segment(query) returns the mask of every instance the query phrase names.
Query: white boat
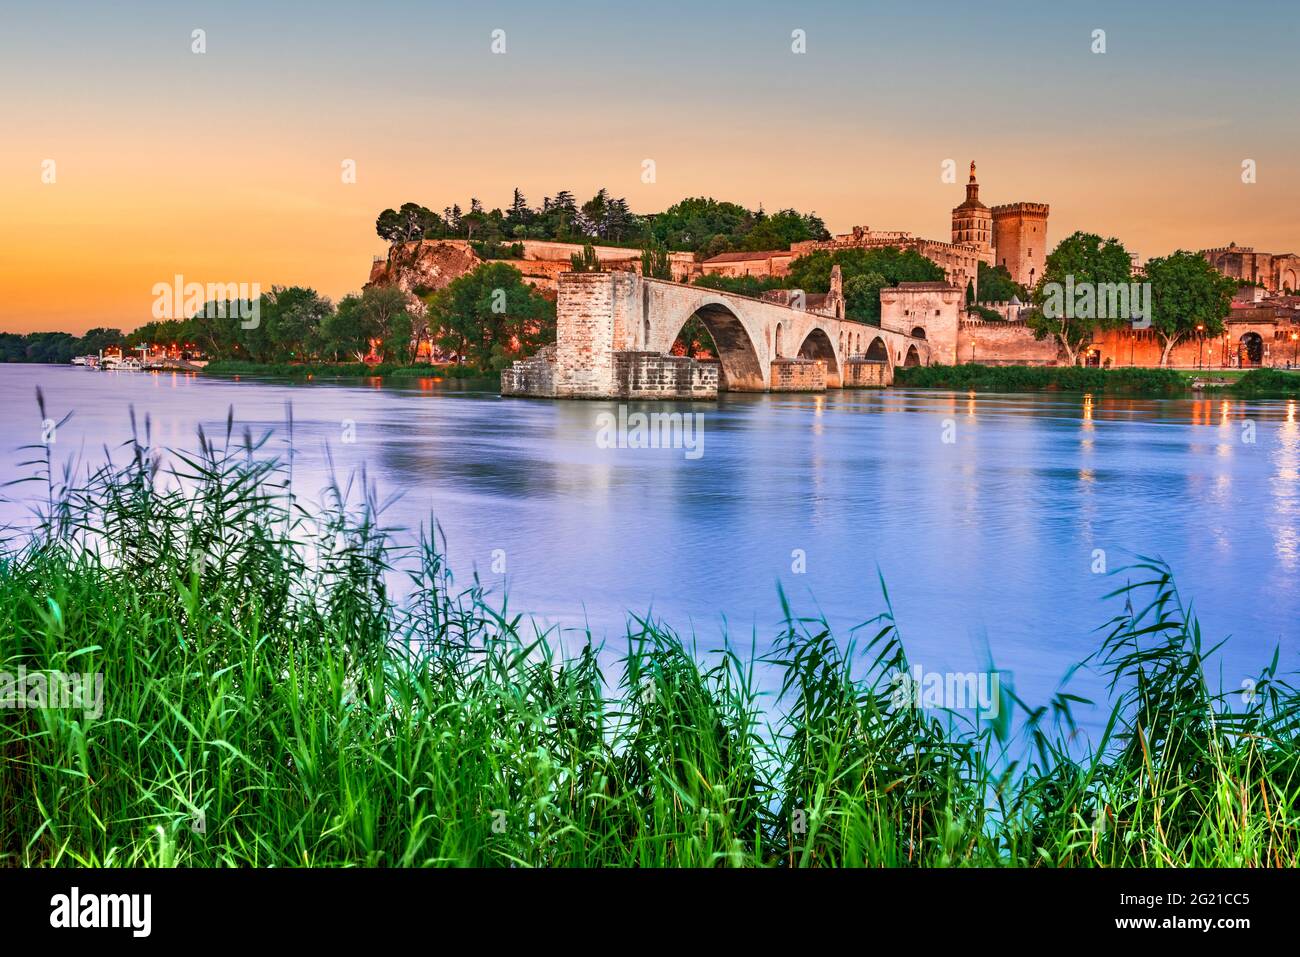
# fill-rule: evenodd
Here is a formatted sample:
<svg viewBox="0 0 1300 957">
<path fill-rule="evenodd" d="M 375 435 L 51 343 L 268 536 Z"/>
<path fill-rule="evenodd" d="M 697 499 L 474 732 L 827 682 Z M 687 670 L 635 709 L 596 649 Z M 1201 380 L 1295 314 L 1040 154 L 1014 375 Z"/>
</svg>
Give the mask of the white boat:
<svg viewBox="0 0 1300 957">
<path fill-rule="evenodd" d="M 72 358 L 71 362 L 73 365 L 84 366 L 87 364 L 87 356 L 77 356 Z"/>
<path fill-rule="evenodd" d="M 136 372 L 141 371 L 143 367 L 141 361 L 133 357 L 127 356 L 117 361 L 113 367 L 118 371 L 123 371 Z"/>
</svg>

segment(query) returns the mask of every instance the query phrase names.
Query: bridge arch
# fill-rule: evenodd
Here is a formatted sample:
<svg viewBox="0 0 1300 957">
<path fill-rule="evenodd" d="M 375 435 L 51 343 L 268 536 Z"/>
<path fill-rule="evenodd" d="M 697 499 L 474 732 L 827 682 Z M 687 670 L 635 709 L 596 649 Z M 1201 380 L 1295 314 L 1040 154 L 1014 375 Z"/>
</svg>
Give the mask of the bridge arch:
<svg viewBox="0 0 1300 957">
<path fill-rule="evenodd" d="M 828 388 L 839 388 L 841 381 L 841 370 L 834 345 L 825 330 L 815 327 L 808 333 L 800 347 L 798 354 L 800 358 L 819 360 L 825 363 L 826 371 L 825 375 Z"/>
<path fill-rule="evenodd" d="M 914 343 L 908 347 L 905 359 L 903 363 L 904 367 L 911 367 L 921 365 L 921 361 L 919 351 Z"/>
<path fill-rule="evenodd" d="M 876 361 L 890 363 L 890 355 L 889 350 L 882 337 L 878 336 L 870 342 L 865 354 L 865 358 L 869 361 Z"/>
<path fill-rule="evenodd" d="M 741 318 L 723 302 L 706 301 L 679 322 L 668 326 L 669 334 L 660 351 L 667 353 L 692 315 L 698 317 L 714 342 L 720 364 L 719 388 L 732 391 L 764 391 L 768 385 L 758 349 Z"/>
</svg>

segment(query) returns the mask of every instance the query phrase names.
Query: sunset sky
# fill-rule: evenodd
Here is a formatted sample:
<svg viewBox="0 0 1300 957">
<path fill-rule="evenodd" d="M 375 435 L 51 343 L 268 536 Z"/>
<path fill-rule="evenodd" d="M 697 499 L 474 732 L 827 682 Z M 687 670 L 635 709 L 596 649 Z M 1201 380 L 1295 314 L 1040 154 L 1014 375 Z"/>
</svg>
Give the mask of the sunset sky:
<svg viewBox="0 0 1300 957">
<path fill-rule="evenodd" d="M 639 212 L 653 212 L 691 194 L 819 213 L 834 233 L 860 224 L 946 240 L 970 159 L 978 160 L 984 202 L 1049 202 L 1051 243 L 1079 228 L 1116 236 L 1142 257 L 1235 242 L 1269 252 L 1300 251 L 1300 131 L 1295 74 L 1300 27 L 1292 3 L 1091 3 L 1075 12 L 1042 2 L 573 3 L 71 3 L 10 1 L 0 25 L 0 220 L 0 331 L 133 327 L 149 320 L 153 285 L 181 273 L 188 281 L 310 285 L 333 298 L 360 287 L 383 244 L 373 232 L 378 211 L 411 200 L 436 209 L 477 196 L 489 208 L 506 205 L 516 185 L 533 205 L 567 187 L 583 201 L 604 185 Z M 941 183 L 941 163 L 950 157 L 962 172 L 956 184 Z M 790 52 L 794 29 L 807 31 L 807 54 Z M 490 52 L 492 30 L 506 31 L 506 55 Z M 1257 161 L 1257 183 L 1242 184 L 1242 160 Z M 191 53 L 193 30 L 206 30 L 207 53 Z M 357 184 L 340 181 L 345 159 L 357 161 Z M 1106 30 L 1106 54 L 1090 52 L 1094 29 Z M 655 160 L 657 183 L 641 183 L 641 163 Z M 41 182 L 44 160 L 55 161 L 55 183 Z"/>
</svg>

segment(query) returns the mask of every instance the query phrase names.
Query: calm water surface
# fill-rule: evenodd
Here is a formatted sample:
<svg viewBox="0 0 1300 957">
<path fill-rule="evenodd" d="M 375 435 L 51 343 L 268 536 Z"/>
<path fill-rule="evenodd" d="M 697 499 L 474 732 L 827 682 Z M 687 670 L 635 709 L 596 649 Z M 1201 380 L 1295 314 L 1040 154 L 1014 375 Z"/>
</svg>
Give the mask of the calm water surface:
<svg viewBox="0 0 1300 957">
<path fill-rule="evenodd" d="M 428 379 L 395 386 L 358 382 L 296 384 L 149 373 L 98 373 L 76 368 L 0 365 L 1 482 L 20 477 L 18 446 L 40 440 L 34 389 L 43 386 L 54 419 L 75 412 L 58 434 L 55 454 L 99 461 L 102 447 L 128 438 L 128 406 L 151 416 L 156 444 L 192 447 L 197 424 L 220 430 L 230 405 L 241 424 L 279 429 L 289 401 L 295 414 L 297 488 L 311 497 L 326 479 L 325 446 L 343 472 L 365 463 L 383 491 L 402 493 L 386 518 L 410 528 L 434 514 L 446 532 L 452 566 L 463 581 L 475 567 L 498 595 L 508 588 L 511 607 L 548 622 L 617 639 L 629 612 L 653 614 L 712 649 L 723 636 L 764 649 L 779 624 L 778 580 L 802 613 L 823 613 L 842 634 L 884 610 L 877 572 L 884 576 L 912 661 L 934 671 L 978 669 L 984 641 L 1023 697 L 1041 703 L 1071 665 L 1097 648 L 1097 630 L 1119 607 L 1100 600 L 1118 581 L 1092 572 L 1097 548 L 1113 570 L 1139 554 L 1167 558 L 1211 639 L 1232 635 L 1221 661 L 1223 683 L 1236 687 L 1281 648 L 1286 671 L 1300 665 L 1300 428 L 1294 401 L 1091 399 L 1079 396 L 973 395 L 899 389 L 782 396 L 730 396 L 716 404 L 634 405 L 633 409 L 704 413 L 704 454 L 693 461 L 680 450 L 601 449 L 596 442 L 598 413 L 617 409 L 614 403 L 503 399 L 491 392 L 458 391 Z M 1070 683 L 1080 694 L 1100 694 L 1098 677 L 1084 672 Z M 505 551 L 506 575 L 491 572 L 496 549 Z M 356 442 L 341 442 L 344 420 L 355 421 Z M 21 506 L 0 503 L 2 518 L 15 520 Z M 791 571 L 797 549 L 807 557 L 804 574 Z"/>
</svg>

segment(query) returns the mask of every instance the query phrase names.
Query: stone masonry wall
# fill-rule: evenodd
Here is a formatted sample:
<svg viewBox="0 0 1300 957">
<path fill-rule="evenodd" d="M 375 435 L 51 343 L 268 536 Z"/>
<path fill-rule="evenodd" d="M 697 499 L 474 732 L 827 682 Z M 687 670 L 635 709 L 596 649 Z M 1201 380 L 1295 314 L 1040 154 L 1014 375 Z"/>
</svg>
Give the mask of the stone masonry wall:
<svg viewBox="0 0 1300 957">
<path fill-rule="evenodd" d="M 501 395 L 549 397 L 555 395 L 555 386 L 554 379 L 556 346 L 548 345 L 529 358 L 517 361 L 501 373 Z"/>
<path fill-rule="evenodd" d="M 847 359 L 844 364 L 843 388 L 882 388 L 892 385 L 893 377 L 890 365 L 886 362 L 861 359 Z"/>
<path fill-rule="evenodd" d="M 771 366 L 770 391 L 795 391 L 799 392 L 826 391 L 826 363 L 819 360 L 796 358 L 780 358 L 772 361 Z"/>
<path fill-rule="evenodd" d="M 557 335 L 555 395 L 576 397 L 612 395 L 615 383 L 613 356 L 614 334 L 614 273 L 566 273 L 559 278 L 564 291 L 557 302 Z"/>
<path fill-rule="evenodd" d="M 1036 340 L 1033 333 L 1024 322 L 999 322 L 983 320 L 962 321 L 958 330 L 956 362 L 961 363 L 977 363 L 995 365 L 1051 365 L 1057 363 L 1058 347 L 1052 339 Z"/>
<path fill-rule="evenodd" d="M 615 354 L 615 377 L 619 397 L 633 399 L 681 398 L 686 399 L 715 399 L 718 393 L 719 365 L 716 361 L 699 361 L 689 357 L 668 355 L 655 352 L 638 352 L 626 351 Z"/>
</svg>

